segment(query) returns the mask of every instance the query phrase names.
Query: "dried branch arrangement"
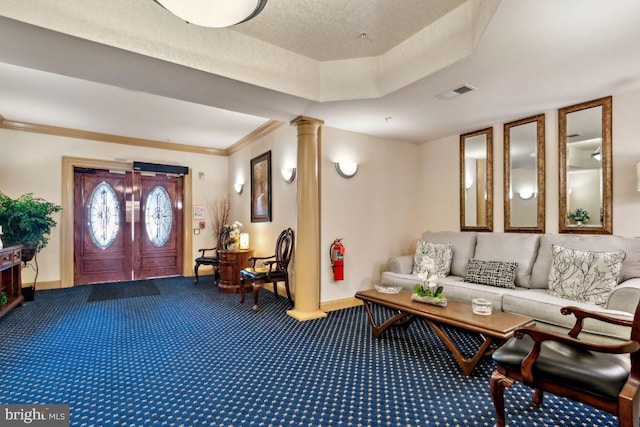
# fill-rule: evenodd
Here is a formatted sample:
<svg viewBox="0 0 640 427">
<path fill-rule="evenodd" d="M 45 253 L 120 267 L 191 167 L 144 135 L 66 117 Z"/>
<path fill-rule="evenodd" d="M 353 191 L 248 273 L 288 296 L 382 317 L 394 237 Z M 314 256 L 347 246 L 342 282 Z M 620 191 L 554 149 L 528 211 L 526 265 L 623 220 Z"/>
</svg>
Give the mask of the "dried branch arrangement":
<svg viewBox="0 0 640 427">
<path fill-rule="evenodd" d="M 224 225 L 228 224 L 230 211 L 230 196 L 226 195 L 218 198 L 214 204 L 212 212 L 212 226 L 214 235 L 216 239 L 219 235 L 221 230 Z"/>
</svg>

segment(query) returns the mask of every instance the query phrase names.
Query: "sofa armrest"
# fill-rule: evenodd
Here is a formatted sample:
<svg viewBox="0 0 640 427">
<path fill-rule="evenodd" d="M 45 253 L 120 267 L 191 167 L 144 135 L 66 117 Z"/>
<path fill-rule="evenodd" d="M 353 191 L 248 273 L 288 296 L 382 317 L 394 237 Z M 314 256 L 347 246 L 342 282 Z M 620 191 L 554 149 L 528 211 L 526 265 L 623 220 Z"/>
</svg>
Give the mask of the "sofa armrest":
<svg viewBox="0 0 640 427">
<path fill-rule="evenodd" d="M 401 256 L 389 258 L 387 262 L 387 270 L 394 273 L 411 274 L 412 272 L 414 256 L 412 255 L 404 255 L 406 256 Z"/>
<path fill-rule="evenodd" d="M 612 310 L 621 310 L 630 313 L 634 313 L 639 300 L 640 300 L 640 278 L 632 278 L 621 283 L 612 289 L 612 290 L 609 294 L 605 308 Z"/>
</svg>

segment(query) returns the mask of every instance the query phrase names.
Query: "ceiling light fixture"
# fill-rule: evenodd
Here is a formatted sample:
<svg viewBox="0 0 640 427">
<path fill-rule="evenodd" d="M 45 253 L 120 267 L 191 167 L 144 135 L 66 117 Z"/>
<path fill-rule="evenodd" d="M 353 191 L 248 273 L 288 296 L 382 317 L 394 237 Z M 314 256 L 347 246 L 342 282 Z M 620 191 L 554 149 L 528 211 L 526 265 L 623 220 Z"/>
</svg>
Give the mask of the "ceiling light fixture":
<svg viewBox="0 0 640 427">
<path fill-rule="evenodd" d="M 249 20 L 255 17 L 262 11 L 268 0 L 153 0 L 175 15 L 189 23 L 205 27 L 218 28 L 222 28 L 232 26 Z"/>
<path fill-rule="evenodd" d="M 600 145 L 596 150 L 596 151 L 591 154 L 591 157 L 596 160 L 599 161 L 601 161 L 602 157 L 601 149 Z"/>
</svg>

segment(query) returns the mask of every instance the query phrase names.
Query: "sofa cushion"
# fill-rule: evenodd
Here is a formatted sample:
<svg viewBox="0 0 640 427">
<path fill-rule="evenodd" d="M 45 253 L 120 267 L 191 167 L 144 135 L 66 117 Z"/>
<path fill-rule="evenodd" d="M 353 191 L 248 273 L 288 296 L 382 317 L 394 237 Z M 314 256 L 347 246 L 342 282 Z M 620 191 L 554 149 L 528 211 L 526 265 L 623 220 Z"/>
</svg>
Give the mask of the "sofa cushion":
<svg viewBox="0 0 640 427">
<path fill-rule="evenodd" d="M 381 283 L 384 285 L 389 285 L 400 286 L 404 289 L 414 291 L 415 285 L 424 282 L 416 275 L 391 272 L 387 271 L 382 273 L 381 278 Z M 435 281 L 438 283 L 463 282 L 463 277 L 449 275 L 446 278 L 438 279 Z"/>
<path fill-rule="evenodd" d="M 474 259 L 470 259 L 467 268 L 467 273 L 465 277 L 465 282 L 481 284 L 511 289 L 515 289 L 515 279 L 517 264 L 516 262 L 485 261 Z"/>
<path fill-rule="evenodd" d="M 540 236 L 536 234 L 491 233 L 478 234 L 476 248 L 473 258 L 487 261 L 498 260 L 508 262 L 517 262 L 516 277 L 515 284 L 522 287 L 528 287 L 533 266 L 536 259 Z"/>
<path fill-rule="evenodd" d="M 454 276 L 449 276 L 446 278 L 437 280 L 437 284 L 443 286 L 443 291 L 444 295 L 448 300 L 452 300 L 462 302 L 469 304 L 468 308 L 471 312 L 471 303 L 474 298 L 483 298 L 491 301 L 493 311 L 501 311 L 503 296 L 509 292 L 516 292 L 505 288 L 502 288 L 480 284 L 465 282 L 460 277 Z"/>
<path fill-rule="evenodd" d="M 453 251 L 451 243 L 435 243 L 419 240 L 417 244 L 412 273 L 416 275 L 424 274 L 429 279 L 446 277 L 450 272 Z"/>
<path fill-rule="evenodd" d="M 548 279 L 551 267 L 552 256 L 551 252 L 553 244 L 560 245 L 568 248 L 591 251 L 608 251 L 623 250 L 626 255 L 624 262 L 623 260 L 619 281 L 621 282 L 640 276 L 640 238 L 625 238 L 618 236 L 585 236 L 563 235 L 547 233 L 541 236 L 537 259 L 533 268 L 530 284 L 530 288 L 546 289 L 548 286 Z"/>
<path fill-rule="evenodd" d="M 473 232 L 455 232 L 451 231 L 431 232 L 423 232 L 421 239 L 426 242 L 437 243 L 451 243 L 453 250 L 451 266 L 451 275 L 464 277 L 466 273 L 466 269 L 467 261 L 473 257 L 476 244 L 477 233 Z"/>
<path fill-rule="evenodd" d="M 563 315 L 559 309 L 568 306 L 574 306 L 585 310 L 599 312 L 629 320 L 633 320 L 633 314 L 621 311 L 606 310 L 594 305 L 585 303 L 572 301 L 551 295 L 544 289 L 532 289 L 518 288 L 514 290 L 509 290 L 504 293 L 502 301 L 502 307 L 503 311 L 531 317 L 538 321 L 569 329 L 575 324 L 575 317 L 571 315 Z M 625 340 L 629 339 L 631 329 L 592 319 L 585 319 L 583 331 L 597 335 L 616 338 Z"/>
<path fill-rule="evenodd" d="M 600 305 L 605 305 L 609 293 L 617 283 L 622 263 L 625 256 L 625 251 L 600 252 L 572 249 L 557 245 L 552 245 L 552 260 L 549 278 L 549 287 L 548 292 L 552 295 L 572 300 Z"/>
</svg>

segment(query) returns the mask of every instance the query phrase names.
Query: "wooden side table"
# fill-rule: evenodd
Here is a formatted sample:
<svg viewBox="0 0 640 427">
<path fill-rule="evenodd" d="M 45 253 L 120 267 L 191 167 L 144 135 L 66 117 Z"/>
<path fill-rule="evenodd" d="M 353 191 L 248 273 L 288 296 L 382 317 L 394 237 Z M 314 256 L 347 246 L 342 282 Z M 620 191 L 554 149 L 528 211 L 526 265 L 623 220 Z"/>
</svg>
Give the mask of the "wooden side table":
<svg viewBox="0 0 640 427">
<path fill-rule="evenodd" d="M 245 268 L 250 266 L 249 258 L 253 256 L 255 250 L 251 249 L 228 250 L 222 249 L 219 256 L 220 261 L 219 266 L 219 272 L 220 278 L 218 286 L 219 286 L 219 291 L 225 293 L 239 293 L 240 275 L 240 271 Z M 252 287 L 250 283 L 248 287 Z"/>
<path fill-rule="evenodd" d="M 21 246 L 11 246 L 13 247 L 0 248 L 0 288 L 1 292 L 4 296 L 4 304 L 0 304 L 0 318 L 3 317 L 16 307 L 23 304 L 24 298 L 22 294 L 21 279 Z"/>
</svg>

